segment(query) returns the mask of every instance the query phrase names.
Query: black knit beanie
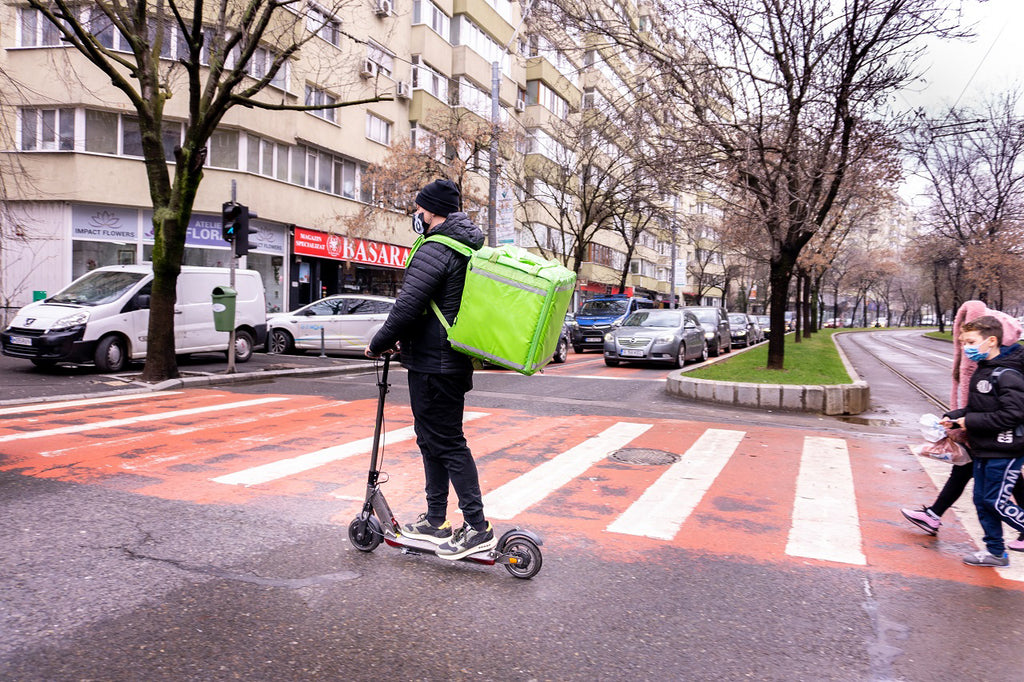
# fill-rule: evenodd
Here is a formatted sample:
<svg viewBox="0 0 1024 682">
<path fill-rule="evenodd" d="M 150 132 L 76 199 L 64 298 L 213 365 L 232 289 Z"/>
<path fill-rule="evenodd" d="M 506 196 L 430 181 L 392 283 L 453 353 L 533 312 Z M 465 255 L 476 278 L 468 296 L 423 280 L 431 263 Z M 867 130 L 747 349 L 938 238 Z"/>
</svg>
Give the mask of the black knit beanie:
<svg viewBox="0 0 1024 682">
<path fill-rule="evenodd" d="M 461 209 L 461 197 L 459 189 L 452 181 L 445 179 L 438 179 L 426 185 L 416 196 L 415 203 L 434 214 L 444 217 Z"/>
</svg>

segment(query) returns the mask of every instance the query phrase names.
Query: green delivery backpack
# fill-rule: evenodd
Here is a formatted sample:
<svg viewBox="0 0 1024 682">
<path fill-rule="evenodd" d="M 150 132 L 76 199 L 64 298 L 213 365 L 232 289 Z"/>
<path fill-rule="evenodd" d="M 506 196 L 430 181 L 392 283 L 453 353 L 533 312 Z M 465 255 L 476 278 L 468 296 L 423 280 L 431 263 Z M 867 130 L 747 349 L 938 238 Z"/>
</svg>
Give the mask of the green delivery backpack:
<svg viewBox="0 0 1024 682">
<path fill-rule="evenodd" d="M 576 274 L 556 262 L 544 260 L 516 246 L 484 247 L 477 250 L 442 234 L 419 238 L 410 251 L 407 264 L 425 240 L 441 243 L 469 258 L 460 310 L 454 323 L 450 326 L 435 303 L 430 301 L 434 312 L 444 327 L 453 348 L 471 357 L 530 376 L 549 363 L 556 348 L 575 286 Z"/>
</svg>

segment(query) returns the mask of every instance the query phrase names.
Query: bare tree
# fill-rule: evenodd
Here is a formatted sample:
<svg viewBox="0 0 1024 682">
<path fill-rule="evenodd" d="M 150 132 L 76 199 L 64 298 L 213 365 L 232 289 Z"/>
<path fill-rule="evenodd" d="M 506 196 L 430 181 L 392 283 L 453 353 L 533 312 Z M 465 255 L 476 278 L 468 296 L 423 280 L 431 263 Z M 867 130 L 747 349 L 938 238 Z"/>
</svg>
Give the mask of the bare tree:
<svg viewBox="0 0 1024 682">
<path fill-rule="evenodd" d="M 290 0 L 104 0 L 87 3 L 58 0 L 28 0 L 60 33 L 64 41 L 87 58 L 128 100 L 137 113 L 154 222 L 153 280 L 146 363 L 142 378 L 150 383 L 177 376 L 173 329 L 176 280 L 181 268 L 189 219 L 202 177 L 208 141 L 227 111 L 237 106 L 274 110 L 320 110 L 390 99 L 388 94 L 355 101 L 290 103 L 270 95 L 266 90 L 298 55 L 298 51 L 328 26 L 329 18 L 339 9 Z M 173 148 L 173 175 L 163 141 L 165 102 L 175 95 L 187 99 L 189 109 L 182 143 Z M 171 42 L 176 35 L 181 53 L 176 61 L 161 60 L 162 49 Z M 341 72 L 345 64 L 332 65 Z"/>
<path fill-rule="evenodd" d="M 939 0 L 806 0 L 800 3 L 771 0 L 654 0 L 651 17 L 685 17 L 685 26 L 644 23 L 623 14 L 614 0 L 550 0 L 586 27 L 619 44 L 642 51 L 672 77 L 676 93 L 693 114 L 696 135 L 688 145 L 690 163 L 702 163 L 709 174 L 719 177 L 729 191 L 723 194 L 762 228 L 770 259 L 772 331 L 768 350 L 768 368 L 784 368 L 783 325 L 791 277 L 802 249 L 826 221 L 849 170 L 889 131 L 877 109 L 886 97 L 911 81 L 921 36 L 950 35 L 952 23 L 943 21 L 943 12 L 951 2 Z"/>
<path fill-rule="evenodd" d="M 981 298 L 1000 308 L 1004 305 L 1003 291 L 1019 286 L 1024 256 L 1022 241 L 1024 226 L 1024 131 L 1018 111 L 1021 99 L 1020 90 L 1012 90 L 990 98 L 980 107 L 951 109 L 939 118 L 923 120 L 909 146 L 928 185 L 929 208 L 924 215 L 925 224 L 939 239 L 953 264 L 953 308 L 969 298 Z"/>
</svg>

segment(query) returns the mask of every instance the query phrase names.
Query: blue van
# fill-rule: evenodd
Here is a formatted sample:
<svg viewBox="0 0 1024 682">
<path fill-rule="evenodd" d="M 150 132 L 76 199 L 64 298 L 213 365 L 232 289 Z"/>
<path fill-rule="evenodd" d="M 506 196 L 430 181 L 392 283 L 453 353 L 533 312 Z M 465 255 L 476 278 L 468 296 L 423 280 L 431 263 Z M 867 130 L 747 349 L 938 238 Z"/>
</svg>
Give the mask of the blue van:
<svg viewBox="0 0 1024 682">
<path fill-rule="evenodd" d="M 570 325 L 571 333 L 571 343 L 576 353 L 582 353 L 587 347 L 604 351 L 604 335 L 619 325 L 630 314 L 638 310 L 654 308 L 656 304 L 650 299 L 620 295 L 610 295 L 589 299 L 581 305 Z"/>
</svg>

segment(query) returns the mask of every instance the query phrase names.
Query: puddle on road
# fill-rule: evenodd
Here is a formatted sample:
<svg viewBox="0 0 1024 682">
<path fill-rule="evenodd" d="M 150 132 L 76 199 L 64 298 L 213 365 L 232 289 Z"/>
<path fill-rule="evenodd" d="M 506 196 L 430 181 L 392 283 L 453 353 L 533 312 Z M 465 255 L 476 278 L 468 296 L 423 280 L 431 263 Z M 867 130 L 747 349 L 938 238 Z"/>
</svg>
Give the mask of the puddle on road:
<svg viewBox="0 0 1024 682">
<path fill-rule="evenodd" d="M 838 416 L 834 418 L 844 422 L 853 424 L 869 426 L 895 426 L 899 425 L 899 421 L 894 419 L 874 418 L 869 418 L 848 415 L 846 416 Z"/>
</svg>

